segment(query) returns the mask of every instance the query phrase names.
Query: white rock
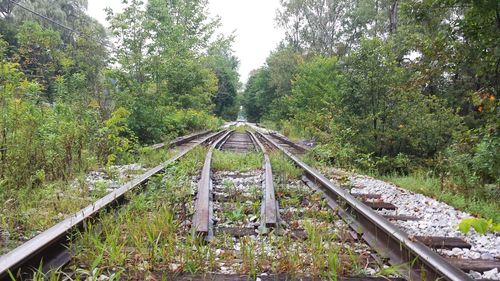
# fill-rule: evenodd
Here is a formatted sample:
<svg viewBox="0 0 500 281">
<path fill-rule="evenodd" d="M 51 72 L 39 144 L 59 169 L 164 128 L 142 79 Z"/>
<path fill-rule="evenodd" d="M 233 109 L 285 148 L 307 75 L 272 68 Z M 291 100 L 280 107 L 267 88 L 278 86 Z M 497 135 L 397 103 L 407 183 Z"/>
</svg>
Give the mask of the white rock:
<svg viewBox="0 0 500 281">
<path fill-rule="evenodd" d="M 482 276 L 482 274 L 478 272 L 474 271 L 471 270 L 469 273 L 470 276 L 475 279 L 480 279 Z"/>
<path fill-rule="evenodd" d="M 498 276 L 498 270 L 499 269 L 495 268 L 489 271 L 485 271 L 483 274 L 483 278 L 488 279 L 492 279 L 496 277 L 497 274 Z"/>
<path fill-rule="evenodd" d="M 479 234 L 473 230 L 465 235 L 458 231 L 456 227 L 460 222 L 461 219 L 471 217 L 471 215 L 455 209 L 448 205 L 423 195 L 405 191 L 391 184 L 370 177 L 358 175 L 351 175 L 349 185 L 355 187 L 351 189 L 351 193 L 356 194 L 365 194 L 370 193 L 381 194 L 384 201 L 398 206 L 397 212 L 391 211 L 379 211 L 380 214 L 392 215 L 403 214 L 417 217 L 421 220 L 410 222 L 396 221 L 394 224 L 410 235 L 421 236 L 433 236 L 456 237 L 462 238 L 472 245 L 471 252 L 463 250 L 460 253 L 457 249 L 453 252 L 439 251 L 444 254 L 453 255 L 473 259 L 485 258 L 490 259 L 500 258 L 500 235 L 496 235 L 491 233 L 484 235 Z"/>
<path fill-rule="evenodd" d="M 461 255 L 463 253 L 461 249 L 459 248 L 453 248 L 450 254 L 456 256 Z"/>
<path fill-rule="evenodd" d="M 376 270 L 372 268 L 368 267 L 364 269 L 364 270 L 366 274 L 366 275 L 371 276 L 375 275 L 376 274 Z"/>
<path fill-rule="evenodd" d="M 481 259 L 492 260 L 494 259 L 493 255 L 490 253 L 484 253 L 482 254 L 481 255 Z"/>
<path fill-rule="evenodd" d="M 174 264 L 170 264 L 169 266 L 169 270 L 173 272 L 174 272 L 178 269 L 180 265 L 178 264 L 172 263 Z"/>
<path fill-rule="evenodd" d="M 477 252 L 471 251 L 469 255 L 470 258 L 473 259 L 479 259 L 481 256 L 481 254 Z"/>
</svg>

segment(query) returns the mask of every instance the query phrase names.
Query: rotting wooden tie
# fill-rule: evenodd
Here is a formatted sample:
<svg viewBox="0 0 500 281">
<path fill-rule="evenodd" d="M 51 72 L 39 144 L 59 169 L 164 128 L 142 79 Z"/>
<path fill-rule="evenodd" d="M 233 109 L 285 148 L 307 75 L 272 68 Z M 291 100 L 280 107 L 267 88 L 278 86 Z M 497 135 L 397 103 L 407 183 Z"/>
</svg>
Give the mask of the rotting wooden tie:
<svg viewBox="0 0 500 281">
<path fill-rule="evenodd" d="M 389 220 L 409 221 L 416 221 L 420 220 L 420 218 L 412 216 L 400 215 L 383 215 L 383 217 Z"/>
<path fill-rule="evenodd" d="M 483 272 L 491 270 L 496 268 L 500 270 L 500 261 L 498 260 L 489 260 L 479 259 L 475 260 L 467 259 L 461 259 L 447 258 L 447 261 L 453 265 L 465 271 L 470 271 L 472 270 L 478 272 Z"/>
<path fill-rule="evenodd" d="M 451 237 L 428 236 L 416 236 L 415 239 L 421 242 L 425 245 L 431 248 L 438 249 L 446 249 L 461 248 L 465 248 L 470 249 L 472 246 L 461 238 Z"/>
<path fill-rule="evenodd" d="M 368 193 L 364 194 L 360 193 L 361 194 L 352 194 L 355 195 L 357 197 L 363 199 L 361 200 L 370 199 L 381 199 L 382 197 L 382 195 L 380 194 L 374 194 Z"/>
<path fill-rule="evenodd" d="M 386 209 L 387 210 L 396 210 L 397 208 L 396 206 L 391 203 L 375 201 L 363 201 L 364 204 L 373 209 L 378 210 Z"/>
</svg>

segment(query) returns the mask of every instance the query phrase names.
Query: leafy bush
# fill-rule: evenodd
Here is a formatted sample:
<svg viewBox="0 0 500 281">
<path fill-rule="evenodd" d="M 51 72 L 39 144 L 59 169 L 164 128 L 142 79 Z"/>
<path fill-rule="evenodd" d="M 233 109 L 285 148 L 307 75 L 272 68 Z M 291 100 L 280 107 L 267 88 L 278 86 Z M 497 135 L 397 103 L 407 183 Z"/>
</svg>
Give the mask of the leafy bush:
<svg viewBox="0 0 500 281">
<path fill-rule="evenodd" d="M 466 131 L 458 135 L 454 144 L 447 149 L 446 154 L 446 164 L 454 183 L 466 189 L 472 189 L 478 186 L 484 186 L 488 184 L 496 185 L 497 193 L 500 182 L 500 176 L 498 172 L 500 169 L 500 139 L 494 129 L 490 128 L 483 128 Z"/>
<path fill-rule="evenodd" d="M 464 218 L 457 226 L 457 227 L 462 233 L 467 234 L 470 230 L 472 227 L 477 232 L 481 234 L 484 234 L 490 231 L 491 232 L 500 232 L 500 223 L 496 224 L 493 223 L 493 220 L 488 220 L 481 218 Z"/>
<path fill-rule="evenodd" d="M 56 103 L 52 105 L 40 102 L 41 88 L 38 83 L 28 81 L 17 65 L 1 57 L 0 68 L 0 86 L 1 100 L 0 105 L 3 117 L 0 121 L 0 177 L 4 180 L 4 184 L 11 186 L 36 186 L 43 180 L 66 179 L 90 164 L 84 156 L 93 148 L 93 141 L 92 134 L 99 125 L 96 112 L 86 108 L 76 110 L 63 103 Z"/>
<path fill-rule="evenodd" d="M 98 132 L 101 137 L 100 144 L 101 151 L 99 153 L 100 157 L 105 157 L 107 166 L 119 163 L 126 163 L 132 161 L 136 150 L 137 141 L 132 131 L 127 127 L 127 119 L 130 115 L 130 112 L 121 107 L 112 113 L 110 118 L 104 122 L 104 127 Z"/>
</svg>

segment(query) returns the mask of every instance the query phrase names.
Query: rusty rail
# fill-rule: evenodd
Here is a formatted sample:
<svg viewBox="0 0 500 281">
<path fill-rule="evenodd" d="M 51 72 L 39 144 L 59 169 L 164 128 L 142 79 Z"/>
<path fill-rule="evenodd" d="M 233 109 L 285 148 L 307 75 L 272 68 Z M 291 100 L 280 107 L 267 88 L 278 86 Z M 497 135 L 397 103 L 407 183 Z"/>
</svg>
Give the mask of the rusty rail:
<svg viewBox="0 0 500 281">
<path fill-rule="evenodd" d="M 211 166 L 213 150 L 234 131 L 227 131 L 220 137 L 212 143 L 210 148 L 206 155 L 203 168 L 202 167 L 201 177 L 198 184 L 197 196 L 195 206 L 195 213 L 193 219 L 193 227 L 196 235 L 201 235 L 201 236 L 210 238 L 213 234 L 212 223 L 210 218 L 211 214 L 210 201 L 212 185 L 211 174 Z"/>
<path fill-rule="evenodd" d="M 424 280 L 429 281 L 439 280 L 462 281 L 474 280 L 458 268 L 452 265 L 443 258 L 426 246 L 420 242 L 412 240 L 409 236 L 380 215 L 373 211 L 364 204 L 356 199 L 341 188 L 327 179 L 316 170 L 303 162 L 298 158 L 273 140 L 268 136 L 259 132 L 258 128 L 254 127 L 259 135 L 268 143 L 280 150 L 294 162 L 298 167 L 302 168 L 307 178 L 313 183 L 318 186 L 327 197 L 327 199 L 343 219 L 357 232 L 361 235 L 364 240 L 380 254 L 388 258 L 390 263 L 398 267 L 401 274 L 405 275 L 410 280 Z"/>
<path fill-rule="evenodd" d="M 156 144 L 150 146 L 150 148 L 154 150 L 162 148 L 166 146 L 170 147 L 173 146 L 178 146 L 184 144 L 201 137 L 206 135 L 212 132 L 211 130 L 204 130 L 206 131 L 197 132 L 184 136 L 179 137 L 174 139 L 168 143 L 164 142 Z"/>
<path fill-rule="evenodd" d="M 278 223 L 278 216 L 277 203 L 275 197 L 275 192 L 274 187 L 272 170 L 271 163 L 269 156 L 266 149 L 257 137 L 252 132 L 248 132 L 253 140 L 261 150 L 264 155 L 264 162 L 265 178 L 263 182 L 264 187 L 263 210 L 263 216 L 262 220 L 264 225 L 267 227 L 275 227 Z"/>
<path fill-rule="evenodd" d="M 219 136 L 223 132 L 217 132 L 208 135 L 192 146 L 179 152 L 173 157 L 167 161 L 149 170 L 145 173 L 123 185 L 119 188 L 100 199 L 33 238 L 10 252 L 0 257 L 0 280 L 11 280 L 9 277 L 9 271 L 16 277 L 19 273 L 22 279 L 29 276 L 37 269 L 42 261 L 45 272 L 51 269 L 63 266 L 70 261 L 71 256 L 67 250 L 67 246 L 70 241 L 69 235 L 75 230 L 82 229 L 85 222 L 92 218 L 96 217 L 101 211 L 119 203 L 123 202 L 124 195 L 131 190 L 145 183 L 154 175 L 162 171 L 168 166 L 182 157 L 197 146 Z"/>
<path fill-rule="evenodd" d="M 307 152 L 308 148 L 307 148 L 292 141 L 283 136 L 276 132 L 271 132 L 270 134 L 271 136 L 292 147 L 301 153 L 303 153 Z"/>
</svg>

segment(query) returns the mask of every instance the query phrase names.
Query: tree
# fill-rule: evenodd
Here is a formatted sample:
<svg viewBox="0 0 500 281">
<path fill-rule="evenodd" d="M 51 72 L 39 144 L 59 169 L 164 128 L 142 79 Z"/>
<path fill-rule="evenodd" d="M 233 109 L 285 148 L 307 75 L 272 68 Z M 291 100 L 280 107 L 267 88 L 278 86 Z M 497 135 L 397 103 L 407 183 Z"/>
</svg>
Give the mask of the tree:
<svg viewBox="0 0 500 281">
<path fill-rule="evenodd" d="M 226 38 L 220 37 L 209 49 L 207 55 L 207 65 L 216 75 L 218 82 L 218 91 L 212 99 L 214 106 L 214 113 L 219 116 L 227 120 L 234 120 L 237 118 L 238 112 L 237 94 L 239 86 L 239 75 L 237 71 L 239 64 L 238 58 L 234 56 L 231 46 L 233 39 L 232 37 Z"/>
<path fill-rule="evenodd" d="M 341 24 L 342 19 L 346 14 L 346 1 L 324 0 L 320 1 L 306 0 L 280 0 L 283 9 L 279 10 L 277 20 L 279 25 L 285 29 L 287 38 L 292 46 L 300 50 L 305 49 L 321 54 L 330 55 L 335 53 L 339 43 L 339 39 L 343 28 Z"/>
<path fill-rule="evenodd" d="M 218 19 L 212 20 L 207 17 L 207 1 L 169 1 L 151 0 L 145 5 L 141 0 L 123 1 L 127 6 L 122 13 L 114 14 L 109 10 L 108 16 L 113 34 L 119 38 L 119 44 L 114 53 L 114 57 L 120 68 L 112 74 L 117 81 L 117 104 L 130 110 L 130 127 L 144 143 L 158 141 L 173 130 L 185 131 L 173 118 L 179 110 L 189 115 L 191 110 L 208 113 L 212 112 L 214 105 L 212 100 L 218 88 L 217 75 L 207 66 L 210 59 L 207 55 L 209 42 L 218 24 Z"/>
<path fill-rule="evenodd" d="M 20 65 L 23 70 L 29 79 L 38 81 L 46 93 L 46 97 L 51 103 L 54 99 L 53 95 L 54 89 L 55 75 L 62 75 L 62 66 L 63 62 L 66 58 L 65 54 L 61 51 L 62 47 L 62 42 L 58 32 L 48 29 L 43 29 L 39 24 L 32 22 L 26 22 L 20 27 L 17 35 L 17 39 L 19 43 L 19 49 Z"/>
</svg>

